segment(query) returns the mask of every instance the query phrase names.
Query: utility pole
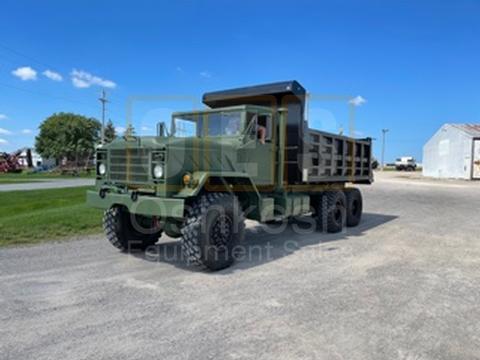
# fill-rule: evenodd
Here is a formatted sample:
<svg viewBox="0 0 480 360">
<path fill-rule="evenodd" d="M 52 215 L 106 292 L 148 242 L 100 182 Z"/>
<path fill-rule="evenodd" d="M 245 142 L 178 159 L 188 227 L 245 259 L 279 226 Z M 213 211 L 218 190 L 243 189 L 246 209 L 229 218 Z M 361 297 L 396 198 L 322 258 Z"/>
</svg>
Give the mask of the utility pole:
<svg viewBox="0 0 480 360">
<path fill-rule="evenodd" d="M 105 106 L 107 102 L 109 102 L 106 97 L 106 93 L 104 89 L 103 89 L 101 93 L 101 97 L 98 99 L 101 103 L 102 109 L 102 119 L 101 138 L 101 144 L 103 145 L 105 142 L 105 131 L 104 133 L 105 127 Z"/>
<path fill-rule="evenodd" d="M 382 160 L 381 158 L 382 165 L 382 172 L 384 169 L 385 165 L 384 161 L 385 151 L 385 143 L 386 133 L 390 130 L 388 129 L 382 129 Z"/>
</svg>

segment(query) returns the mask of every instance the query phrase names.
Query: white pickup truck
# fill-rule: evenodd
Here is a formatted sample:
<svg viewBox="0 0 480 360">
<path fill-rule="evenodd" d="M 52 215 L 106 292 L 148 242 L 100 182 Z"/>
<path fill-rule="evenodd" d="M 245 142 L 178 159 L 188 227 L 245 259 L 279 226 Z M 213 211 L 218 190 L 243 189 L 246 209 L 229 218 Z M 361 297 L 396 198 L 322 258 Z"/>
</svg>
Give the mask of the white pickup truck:
<svg viewBox="0 0 480 360">
<path fill-rule="evenodd" d="M 395 166 L 396 170 L 401 171 L 415 171 L 415 170 L 417 166 L 416 160 L 412 157 L 406 156 L 408 157 L 403 157 L 396 159 Z"/>
</svg>

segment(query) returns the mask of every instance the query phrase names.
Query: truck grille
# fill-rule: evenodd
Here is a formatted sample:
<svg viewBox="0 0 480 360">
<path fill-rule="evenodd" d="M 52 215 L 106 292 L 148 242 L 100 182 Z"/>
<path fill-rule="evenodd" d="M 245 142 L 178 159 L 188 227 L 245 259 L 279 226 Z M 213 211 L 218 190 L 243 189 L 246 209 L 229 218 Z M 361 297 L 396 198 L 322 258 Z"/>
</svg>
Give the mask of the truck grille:
<svg viewBox="0 0 480 360">
<path fill-rule="evenodd" d="M 149 159 L 149 149 L 112 149 L 110 152 L 110 164 L 109 168 L 110 174 L 110 180 L 118 182 L 129 183 L 145 183 L 149 181 L 149 174 L 150 170 Z"/>
</svg>

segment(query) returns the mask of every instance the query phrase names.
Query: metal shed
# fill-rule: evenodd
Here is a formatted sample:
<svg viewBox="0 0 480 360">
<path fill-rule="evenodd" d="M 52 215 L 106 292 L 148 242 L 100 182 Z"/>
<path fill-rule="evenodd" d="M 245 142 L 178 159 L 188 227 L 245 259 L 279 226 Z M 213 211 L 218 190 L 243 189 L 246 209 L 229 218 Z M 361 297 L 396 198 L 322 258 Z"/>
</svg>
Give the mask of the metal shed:
<svg viewBox="0 0 480 360">
<path fill-rule="evenodd" d="M 438 178 L 454 178 L 472 180 L 480 180 L 480 124 L 444 124 L 424 146 L 423 151 L 423 175 Z"/>
</svg>

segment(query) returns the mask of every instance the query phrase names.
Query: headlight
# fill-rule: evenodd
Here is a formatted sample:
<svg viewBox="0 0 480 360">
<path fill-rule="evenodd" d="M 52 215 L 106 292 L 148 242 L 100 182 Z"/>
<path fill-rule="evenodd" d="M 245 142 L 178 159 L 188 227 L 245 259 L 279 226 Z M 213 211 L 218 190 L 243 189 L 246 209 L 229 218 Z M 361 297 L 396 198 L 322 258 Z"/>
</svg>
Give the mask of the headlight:
<svg viewBox="0 0 480 360">
<path fill-rule="evenodd" d="M 162 165 L 157 164 L 153 169 L 153 174 L 154 178 L 162 178 L 164 174 L 164 170 Z"/>
<path fill-rule="evenodd" d="M 102 176 L 106 174 L 106 165 L 102 163 L 101 162 L 98 166 L 98 171 L 99 175 L 103 175 Z"/>
</svg>

